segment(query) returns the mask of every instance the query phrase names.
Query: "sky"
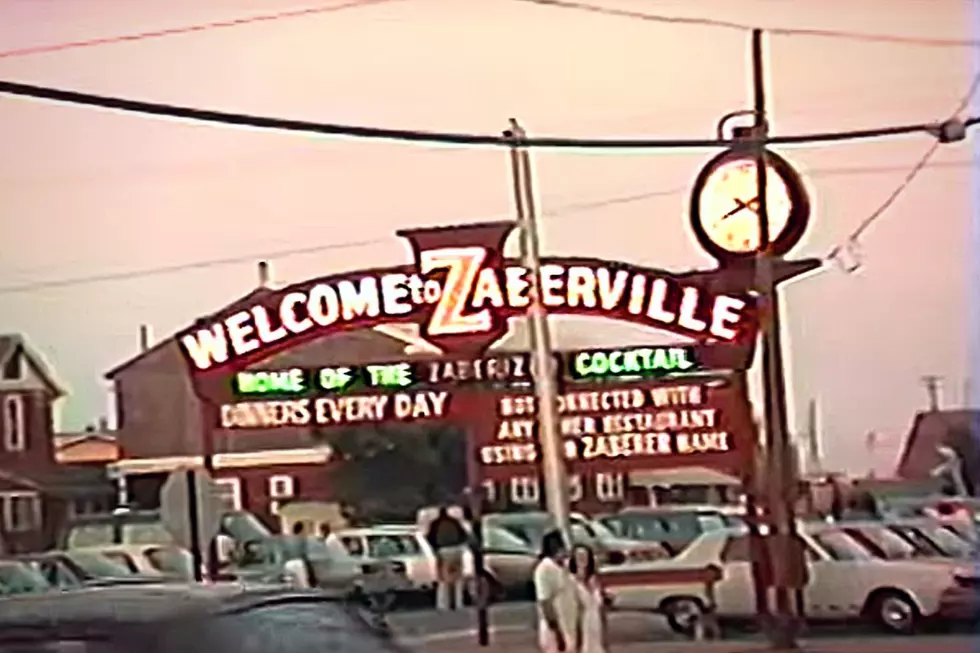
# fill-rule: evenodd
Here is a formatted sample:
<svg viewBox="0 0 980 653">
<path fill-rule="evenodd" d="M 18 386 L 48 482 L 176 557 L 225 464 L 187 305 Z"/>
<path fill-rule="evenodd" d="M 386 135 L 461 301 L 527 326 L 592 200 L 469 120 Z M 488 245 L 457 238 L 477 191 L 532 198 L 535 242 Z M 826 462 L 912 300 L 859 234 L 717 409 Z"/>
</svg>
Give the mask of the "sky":
<svg viewBox="0 0 980 653">
<path fill-rule="evenodd" d="M 505 218 L 512 214 L 507 156 L 502 151 L 345 140 L 185 123 L 0 96 L 0 331 L 25 333 L 70 390 L 58 420 L 62 429 L 78 429 L 110 411 L 104 372 L 135 354 L 143 322 L 158 340 L 254 288 L 257 260 L 269 259 L 276 283 L 409 260 L 395 229 Z M 1 52 L 256 16 L 312 5 L 286 5 L 280 0 L 171 0 L 163 4 L 125 0 L 0 0 L 0 79 L 169 103 L 302 119 L 432 130 L 498 133 L 515 116 L 532 135 L 712 137 L 721 115 L 749 106 L 748 33 L 736 29 L 649 21 L 510 0 L 397 0 L 156 38 L 4 57 Z M 978 162 L 971 142 L 945 146 L 893 205 L 860 238 L 862 267 L 850 275 L 834 265 L 783 288 L 792 428 L 802 431 L 807 400 L 819 400 L 826 465 L 853 471 L 889 468 L 916 411 L 927 405 L 920 377 L 932 373 L 944 377 L 944 406 L 963 405 L 966 386 L 980 397 L 980 378 L 968 385 L 970 352 L 980 363 L 980 336 L 976 328 L 971 239 L 975 240 L 971 177 Z M 773 34 L 767 41 L 771 120 L 775 134 L 841 130 L 946 119 L 963 100 L 977 68 L 975 49 Z M 677 270 L 713 265 L 695 243 L 686 220 L 689 186 L 711 151 L 625 153 L 537 152 L 534 159 L 542 219 L 543 254 L 594 256 Z M 709 18 L 768 28 L 815 28 L 936 39 L 971 39 L 980 16 L 966 0 L 596 0 L 598 6 L 678 17 Z M 887 198 L 931 144 L 927 136 L 880 141 L 780 149 L 805 175 L 815 204 L 811 228 L 791 257 L 826 256 Z M 577 325 L 611 343 L 639 337 L 631 326 Z M 188 269 L 100 282 L 45 284 L 187 264 Z M 864 449 L 868 431 L 880 433 L 875 452 Z M 289 256 L 274 253 L 323 245 L 319 251 Z M 233 257 L 235 264 L 195 265 Z M 316 6 L 353 4 L 332 0 Z"/>
</svg>

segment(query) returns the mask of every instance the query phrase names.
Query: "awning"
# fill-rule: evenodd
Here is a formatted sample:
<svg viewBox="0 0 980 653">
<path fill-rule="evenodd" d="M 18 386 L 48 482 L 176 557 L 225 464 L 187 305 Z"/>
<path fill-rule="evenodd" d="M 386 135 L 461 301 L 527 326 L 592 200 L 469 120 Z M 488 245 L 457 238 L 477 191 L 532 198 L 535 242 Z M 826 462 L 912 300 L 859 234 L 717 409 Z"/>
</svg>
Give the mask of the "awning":
<svg viewBox="0 0 980 653">
<path fill-rule="evenodd" d="M 724 485 L 737 486 L 742 484 L 738 478 L 714 469 L 702 467 L 679 468 L 652 470 L 643 470 L 629 473 L 629 481 L 630 485 L 647 486 L 681 486 L 704 485 Z"/>
<path fill-rule="evenodd" d="M 272 450 L 234 453 L 220 453 L 213 456 L 214 469 L 225 469 L 326 463 L 330 459 L 331 451 L 327 446 L 309 449 Z M 168 473 L 182 467 L 203 467 L 203 458 L 199 456 L 178 456 L 172 457 L 123 459 L 107 466 L 110 477 L 122 475 L 137 475 L 157 473 Z"/>
</svg>

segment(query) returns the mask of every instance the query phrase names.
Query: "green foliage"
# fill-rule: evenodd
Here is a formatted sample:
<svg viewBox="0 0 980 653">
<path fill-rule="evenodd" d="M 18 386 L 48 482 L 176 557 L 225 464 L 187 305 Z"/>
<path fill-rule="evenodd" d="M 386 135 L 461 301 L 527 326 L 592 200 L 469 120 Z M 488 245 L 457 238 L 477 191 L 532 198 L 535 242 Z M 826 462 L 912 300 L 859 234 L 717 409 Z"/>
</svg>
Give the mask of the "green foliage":
<svg viewBox="0 0 980 653">
<path fill-rule="evenodd" d="M 326 429 L 315 432 L 315 437 L 334 448 L 334 462 L 329 472 L 336 499 L 341 503 L 353 507 L 357 517 L 364 519 L 413 519 L 419 507 L 457 501 L 466 484 L 466 437 L 460 429 L 444 425 L 383 425 Z"/>
</svg>

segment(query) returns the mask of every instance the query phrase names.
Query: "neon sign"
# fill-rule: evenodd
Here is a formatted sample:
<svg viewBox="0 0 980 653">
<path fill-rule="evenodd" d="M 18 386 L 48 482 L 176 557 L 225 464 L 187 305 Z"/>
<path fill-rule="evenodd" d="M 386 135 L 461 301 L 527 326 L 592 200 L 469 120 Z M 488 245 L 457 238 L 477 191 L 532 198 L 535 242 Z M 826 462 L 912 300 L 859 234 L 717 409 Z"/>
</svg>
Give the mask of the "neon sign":
<svg viewBox="0 0 980 653">
<path fill-rule="evenodd" d="M 574 380 L 580 380 L 600 378 L 611 378 L 656 376 L 695 371 L 700 367 L 696 359 L 694 347 L 637 347 L 633 348 L 587 351 L 572 354 L 568 371 L 570 377 Z"/>
<path fill-rule="evenodd" d="M 514 227 L 513 223 L 490 223 L 443 229 L 429 229 L 400 232 L 415 252 L 415 265 L 331 276 L 256 295 L 251 305 L 239 306 L 197 324 L 177 337 L 192 371 L 199 373 L 229 366 L 239 369 L 276 351 L 348 329 L 366 328 L 384 323 L 409 322 L 419 323 L 421 336 L 450 353 L 481 353 L 506 332 L 508 319 L 526 313 L 531 286 L 527 269 L 500 256 L 504 242 Z M 715 293 L 699 278 L 678 277 L 662 271 L 602 260 L 546 258 L 542 262 L 541 300 L 550 313 L 567 313 L 624 320 L 703 340 L 734 342 L 749 338 L 755 331 L 754 305 L 749 297 Z"/>
<path fill-rule="evenodd" d="M 559 396 L 559 427 L 564 440 L 564 457 L 574 469 L 646 468 L 690 464 L 682 461 L 693 455 L 699 459 L 730 460 L 743 454 L 743 441 L 752 434 L 750 411 L 739 389 L 719 376 L 696 382 L 636 382 L 626 385 L 595 385 L 567 391 Z M 482 432 L 477 452 L 484 478 L 508 478 L 523 468 L 533 474 L 541 454 L 537 440 L 536 399 L 531 395 L 498 392 L 494 424 Z"/>
</svg>

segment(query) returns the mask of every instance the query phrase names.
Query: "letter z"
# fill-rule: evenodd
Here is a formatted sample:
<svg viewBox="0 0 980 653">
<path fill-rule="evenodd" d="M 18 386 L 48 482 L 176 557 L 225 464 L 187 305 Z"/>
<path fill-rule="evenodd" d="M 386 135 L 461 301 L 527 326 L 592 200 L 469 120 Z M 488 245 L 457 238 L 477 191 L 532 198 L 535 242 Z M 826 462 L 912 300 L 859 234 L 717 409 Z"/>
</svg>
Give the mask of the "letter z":
<svg viewBox="0 0 980 653">
<path fill-rule="evenodd" d="M 442 248 L 420 252 L 420 272 L 425 275 L 444 268 L 447 273 L 441 296 L 436 304 L 427 329 L 429 335 L 436 336 L 486 332 L 492 328 L 492 317 L 488 309 L 468 314 L 464 314 L 468 300 L 471 296 L 477 276 L 487 256 L 486 247 L 462 247 L 458 248 Z"/>
</svg>

